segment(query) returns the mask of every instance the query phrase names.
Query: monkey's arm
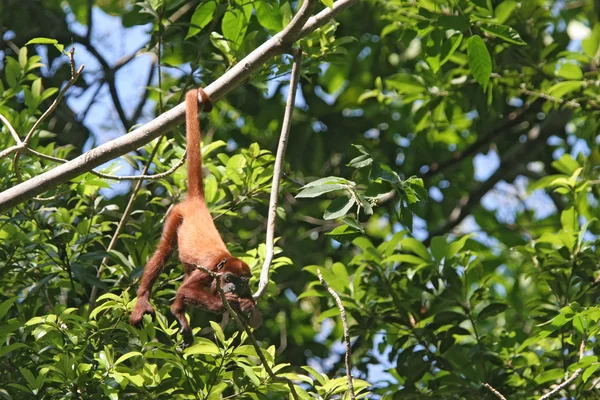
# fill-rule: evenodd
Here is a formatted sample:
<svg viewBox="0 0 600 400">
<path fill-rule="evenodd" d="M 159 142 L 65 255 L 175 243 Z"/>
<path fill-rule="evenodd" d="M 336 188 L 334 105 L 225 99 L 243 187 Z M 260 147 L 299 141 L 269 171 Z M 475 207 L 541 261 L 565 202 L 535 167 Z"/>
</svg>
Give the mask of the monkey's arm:
<svg viewBox="0 0 600 400">
<path fill-rule="evenodd" d="M 154 283 L 160 274 L 166 261 L 171 255 L 177 243 L 177 232 L 183 217 L 176 206 L 167 216 L 165 222 L 161 239 L 155 252 L 146 265 L 144 269 L 140 286 L 137 292 L 138 299 L 130 318 L 131 324 L 136 326 L 140 325 L 144 314 L 149 314 L 154 315 L 155 311 L 149 301 Z"/>
</svg>

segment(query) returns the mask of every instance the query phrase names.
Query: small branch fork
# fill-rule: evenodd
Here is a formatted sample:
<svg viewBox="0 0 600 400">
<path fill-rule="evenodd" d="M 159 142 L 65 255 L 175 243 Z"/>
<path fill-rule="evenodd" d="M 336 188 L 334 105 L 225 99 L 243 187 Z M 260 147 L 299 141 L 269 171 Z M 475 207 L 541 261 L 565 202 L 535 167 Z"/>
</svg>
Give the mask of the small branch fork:
<svg viewBox="0 0 600 400">
<path fill-rule="evenodd" d="M 352 367 L 351 360 L 351 345 L 346 313 L 341 299 L 337 293 L 327 284 L 322 275 L 320 269 L 317 269 L 318 278 L 321 284 L 333 297 L 340 311 L 343 328 L 345 344 L 345 357 L 346 373 L 351 400 L 356 400 L 353 382 L 353 378 L 351 372 Z"/>
<path fill-rule="evenodd" d="M 553 396 L 565 388 L 575 380 L 581 374 L 583 370 L 582 368 L 577 368 L 569 377 L 559 384 L 553 389 L 540 397 L 538 400 L 549 400 Z M 508 400 L 502 394 L 488 383 L 484 383 L 483 386 L 496 396 L 498 398 L 502 400 Z M 586 339 L 585 336 L 580 345 L 579 352 L 579 360 L 583 359 L 586 343 Z"/>
<path fill-rule="evenodd" d="M 302 58 L 302 48 L 295 48 L 293 52 L 294 61 L 293 62 L 287 100 L 284 115 L 280 137 L 274 167 L 272 185 L 269 205 L 266 238 L 266 250 L 265 259 L 262 268 L 258 288 L 253 297 L 258 300 L 265 293 L 269 280 L 270 268 L 274 253 L 274 236 L 277 212 L 278 198 L 283 162 L 287 146 L 291 125 L 292 117 L 300 74 L 300 69 Z"/>
<path fill-rule="evenodd" d="M 256 340 L 250 328 L 244 319 L 240 317 L 236 311 L 232 308 L 227 299 L 223 290 L 220 285 L 221 281 L 220 277 L 221 273 L 216 273 L 196 264 L 196 268 L 211 276 L 215 280 L 216 286 L 224 306 L 230 315 L 234 318 L 236 322 L 247 334 L 262 364 L 270 378 L 275 382 L 279 382 L 286 383 L 290 389 L 291 394 L 294 400 L 299 400 L 299 398 L 292 381 L 284 377 L 277 376 L 270 367 L 263 353 L 263 351 Z"/>
<path fill-rule="evenodd" d="M 15 159 L 15 164 L 17 164 L 21 153 L 23 151 L 34 153 L 28 146 L 28 145 L 36 131 L 41 124 L 56 108 L 68 90 L 76 81 L 82 73 L 85 66 L 83 65 L 77 70 L 75 69 L 74 54 L 74 48 L 72 48 L 68 54 L 71 68 L 71 78 L 61 90 L 56 98 L 50 106 L 34 124 L 23 140 L 22 141 L 14 128 L 4 116 L 0 115 L 0 119 L 8 128 L 13 138 L 17 144 L 6 149 L 0 152 L 0 158 L 4 157 L 16 152 Z"/>
</svg>

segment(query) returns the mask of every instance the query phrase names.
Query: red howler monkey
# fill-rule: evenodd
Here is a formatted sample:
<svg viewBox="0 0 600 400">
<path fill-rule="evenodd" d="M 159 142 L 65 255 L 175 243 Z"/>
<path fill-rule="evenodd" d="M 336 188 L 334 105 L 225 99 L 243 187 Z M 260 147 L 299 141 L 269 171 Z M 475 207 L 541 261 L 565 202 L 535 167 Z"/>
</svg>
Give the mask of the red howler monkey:
<svg viewBox="0 0 600 400">
<path fill-rule="evenodd" d="M 186 128 L 188 175 L 188 194 L 186 200 L 175 206 L 167 216 L 164 225 L 162 237 L 154 254 L 145 266 L 140 286 L 137 292 L 137 302 L 130 318 L 130 323 L 135 326 L 140 326 L 144 314 L 148 313 L 154 316 L 155 311 L 149 301 L 153 285 L 160 274 L 166 260 L 171 255 L 175 245 L 179 245 L 179 256 L 185 274 L 183 283 L 177 292 L 175 300 L 171 307 L 172 312 L 179 322 L 186 343 L 190 343 L 193 339 L 190 327 L 185 316 L 185 305 L 192 305 L 216 313 L 222 313 L 225 309 L 212 277 L 196 268 L 196 264 L 209 270 L 221 272 L 221 285 L 226 292 L 226 297 L 232 306 L 247 314 L 255 310 L 255 302 L 249 290 L 250 269 L 247 264 L 230 254 L 217 229 L 209 212 L 205 201 L 203 184 L 200 127 L 198 116 L 198 92 L 205 110 L 209 112 L 213 104 L 202 88 L 189 91 L 186 95 Z"/>
</svg>

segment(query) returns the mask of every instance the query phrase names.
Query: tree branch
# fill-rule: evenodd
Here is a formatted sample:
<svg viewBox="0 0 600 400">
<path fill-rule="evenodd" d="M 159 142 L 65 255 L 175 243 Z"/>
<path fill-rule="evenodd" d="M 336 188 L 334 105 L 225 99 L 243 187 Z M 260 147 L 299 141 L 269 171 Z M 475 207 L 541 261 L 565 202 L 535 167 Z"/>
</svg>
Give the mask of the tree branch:
<svg viewBox="0 0 600 400">
<path fill-rule="evenodd" d="M 557 111 L 546 118 L 541 125 L 537 125 L 528 132 L 528 140 L 525 144 L 517 143 L 510 148 L 501 157 L 500 165 L 495 173 L 486 181 L 480 184 L 472 191 L 461 198 L 444 225 L 433 231 L 430 235 L 424 242 L 427 246 L 433 237 L 443 235 L 449 232 L 461 223 L 466 217 L 472 213 L 473 209 L 479 205 L 481 198 L 501 180 L 518 173 L 515 167 L 529 161 L 537 154 L 541 147 L 539 142 L 543 142 L 550 136 L 562 132 L 571 113 L 567 111 Z"/>
<path fill-rule="evenodd" d="M 91 39 L 72 32 L 71 33 L 75 40 L 85 46 L 88 50 L 97 59 L 101 66 L 104 74 L 104 80 L 107 83 L 111 97 L 120 120 L 127 131 L 131 128 L 131 122 L 127 117 L 120 101 L 117 90 L 115 79 L 116 70 L 108 64 L 108 63 L 91 42 Z"/>
<path fill-rule="evenodd" d="M 277 213 L 278 197 L 283 161 L 285 154 L 289 135 L 291 127 L 292 116 L 295 104 L 295 100 L 300 74 L 300 69 L 302 58 L 302 49 L 298 48 L 293 50 L 294 59 L 291 74 L 287 99 L 279 142 L 275 161 L 269 206 L 266 239 L 266 250 L 265 259 L 262 268 L 258 288 L 253 297 L 258 300 L 264 293 L 268 284 L 271 263 L 273 258 L 274 248 L 274 236 L 276 219 Z"/>
<path fill-rule="evenodd" d="M 153 120 L 123 136 L 99 146 L 64 164 L 0 193 L 0 212 L 4 212 L 13 206 L 55 187 L 110 160 L 134 150 L 169 131 L 183 122 L 186 106 L 182 103 L 172 109 L 162 114 Z M 285 48 L 302 36 L 309 34 L 332 19 L 343 10 L 354 4 L 358 0 L 339 0 L 334 3 L 334 9 L 328 8 L 308 20 L 296 18 L 292 20 L 299 24 L 306 21 L 304 27 L 296 34 L 294 29 L 288 29 L 290 36 L 283 36 L 281 32 L 272 37 L 260 46 L 205 89 L 215 102 L 246 81 L 252 73 L 262 67 L 271 58 L 282 53 Z M 308 0 L 302 5 L 306 13 L 307 4 L 315 1 Z"/>
<path fill-rule="evenodd" d="M 275 382 L 281 382 L 286 383 L 290 389 L 291 394 L 294 400 L 299 400 L 299 398 L 292 381 L 287 378 L 277 376 L 270 367 L 263 353 L 262 349 L 259 345 L 250 328 L 244 319 L 240 317 L 236 311 L 231 307 L 227 299 L 223 290 L 220 285 L 221 281 L 220 277 L 221 273 L 216 273 L 196 264 L 196 268 L 208 274 L 215 280 L 216 288 L 219 293 L 223 304 L 230 315 L 235 319 L 237 324 L 242 328 L 243 328 L 251 342 L 263 366 L 270 377 Z"/>
<path fill-rule="evenodd" d="M 523 121 L 527 116 L 532 104 L 526 102 L 522 107 L 510 113 L 507 117 L 503 119 L 464 150 L 453 153 L 451 157 L 443 161 L 431 163 L 428 167 L 427 172 L 420 174 L 423 179 L 429 178 L 437 173 L 462 161 L 468 157 L 475 154 L 481 148 L 486 144 L 491 142 L 500 135 L 504 134 L 507 130 Z M 536 102 L 536 109 L 539 109 L 539 102 Z"/>
<path fill-rule="evenodd" d="M 483 386 L 484 387 L 487 389 L 499 399 L 502 400 L 507 400 L 505 396 L 504 396 L 497 390 L 489 384 L 488 383 L 484 383 Z"/>
<path fill-rule="evenodd" d="M 353 378 L 351 372 L 352 367 L 351 360 L 351 347 L 348 324 L 345 309 L 341 300 L 339 296 L 327 283 L 324 279 L 321 273 L 320 269 L 317 269 L 318 278 L 322 286 L 331 294 L 335 301 L 340 311 L 343 328 L 346 352 L 345 353 L 346 374 L 347 378 L 350 397 L 352 400 L 356 400 L 353 383 Z"/>
<path fill-rule="evenodd" d="M 152 85 L 152 81 L 154 77 L 157 58 L 153 57 L 150 68 L 148 78 L 146 84 L 145 90 L 142 97 L 139 102 L 131 118 L 131 121 L 134 125 L 140 117 L 147 100 L 149 96 L 150 90 L 150 86 Z"/>
<path fill-rule="evenodd" d="M 566 387 L 572 382 L 580 375 L 583 370 L 582 368 L 578 368 L 578 369 L 574 371 L 570 377 L 566 379 L 549 392 L 539 398 L 539 400 L 546 400 L 550 399 L 553 395 L 557 393 L 561 390 Z M 586 343 L 586 339 L 585 336 L 580 345 L 579 354 L 579 360 L 581 360 L 584 356 L 585 347 Z"/>
</svg>

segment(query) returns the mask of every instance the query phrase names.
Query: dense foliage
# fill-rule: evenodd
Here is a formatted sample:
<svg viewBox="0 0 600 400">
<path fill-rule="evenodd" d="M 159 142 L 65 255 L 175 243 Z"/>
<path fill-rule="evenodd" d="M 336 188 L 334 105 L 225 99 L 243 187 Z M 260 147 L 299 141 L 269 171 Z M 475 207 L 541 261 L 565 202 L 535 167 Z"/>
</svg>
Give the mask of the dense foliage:
<svg viewBox="0 0 600 400">
<path fill-rule="evenodd" d="M 599 269 L 600 152 L 599 123 L 600 10 L 595 2 L 575 0 L 362 0 L 298 43 L 305 53 L 278 209 L 276 254 L 267 295 L 258 302 L 264 321 L 253 333 L 275 375 L 293 380 L 300 399 L 349 399 L 340 310 L 317 278 L 317 270 L 343 301 L 352 340 L 352 371 L 357 398 L 412 399 L 539 398 L 555 389 L 554 397 L 588 399 L 598 395 Z M 184 167 L 140 186 L 88 173 L 0 215 L 0 397 L 8 399 L 103 398 L 275 399 L 291 397 L 288 385 L 269 376 L 247 334 L 232 322 L 219 326 L 222 317 L 189 309 L 196 336 L 194 345 L 182 351 L 177 324 L 168 311 L 183 272 L 173 256 L 152 295 L 158 318 L 146 317 L 141 330 L 127 324 L 141 270 L 157 244 L 165 212 L 185 195 L 186 176 Z M 209 84 L 287 24 L 300 4 L 286 0 L 96 0 L 3 0 L 0 4 L 0 116 L 0 153 L 16 144 L 8 124 L 32 150 L 0 157 L 0 191 L 60 164 L 46 156 L 69 159 L 97 144 L 121 135 L 181 102 L 186 89 Z M 266 215 L 291 60 L 286 54 L 271 60 L 243 86 L 226 95 L 203 119 L 207 201 L 217 225 L 233 253 L 252 266 L 254 288 L 265 256 Z M 140 174 L 151 157 L 148 173 L 162 173 L 177 165 L 186 148 L 182 127 L 101 169 L 107 174 Z M 68 55 L 73 43 L 76 67 L 87 64 L 82 74 L 39 127 L 32 129 L 72 75 Z M 321 0 L 313 14 L 336 4 L 333 0 Z M 125 210 L 133 192 L 132 213 Z"/>
</svg>

